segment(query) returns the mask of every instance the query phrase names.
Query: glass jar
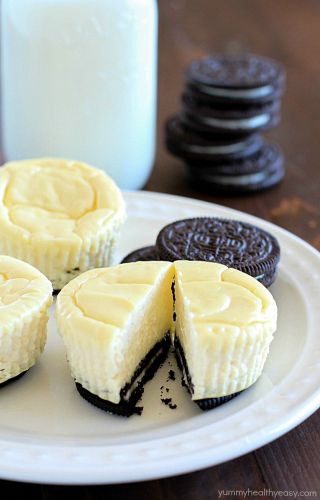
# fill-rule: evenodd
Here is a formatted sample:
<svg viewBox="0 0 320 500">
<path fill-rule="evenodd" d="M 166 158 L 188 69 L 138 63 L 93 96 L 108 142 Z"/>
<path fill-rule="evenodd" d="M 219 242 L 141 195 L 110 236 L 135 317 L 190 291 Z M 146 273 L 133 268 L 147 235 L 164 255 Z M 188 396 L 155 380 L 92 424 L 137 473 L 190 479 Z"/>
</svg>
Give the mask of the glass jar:
<svg viewBox="0 0 320 500">
<path fill-rule="evenodd" d="M 3 149 L 6 160 L 51 156 L 81 160 L 102 169 L 114 178 L 120 187 L 128 189 L 139 189 L 144 185 L 150 173 L 154 161 L 155 145 L 157 55 L 157 4 L 155 0 L 2 0 L 2 117 Z"/>
</svg>

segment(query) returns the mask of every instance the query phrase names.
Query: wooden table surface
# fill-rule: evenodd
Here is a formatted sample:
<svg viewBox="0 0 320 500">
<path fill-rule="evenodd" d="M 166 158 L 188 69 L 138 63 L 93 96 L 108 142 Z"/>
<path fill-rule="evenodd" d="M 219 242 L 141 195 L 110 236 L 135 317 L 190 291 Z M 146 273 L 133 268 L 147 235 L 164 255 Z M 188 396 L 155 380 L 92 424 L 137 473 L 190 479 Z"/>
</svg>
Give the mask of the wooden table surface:
<svg viewBox="0 0 320 500">
<path fill-rule="evenodd" d="M 158 147 L 155 168 L 146 186 L 147 190 L 176 194 L 209 201 L 245 211 L 273 222 L 293 232 L 320 250 L 320 2 L 315 0 L 160 0 L 159 5 L 160 17 L 159 52 Z M 178 109 L 178 102 L 183 83 L 182 69 L 194 58 L 216 51 L 231 51 L 244 49 L 281 60 L 287 71 L 287 90 L 283 100 L 283 115 L 281 124 L 269 135 L 283 148 L 286 162 L 286 177 L 281 185 L 267 192 L 250 196 L 230 197 L 205 194 L 196 190 L 186 182 L 182 164 L 167 153 L 163 145 L 163 127 L 165 119 Z M 75 487 L 38 485 L 0 481 L 0 489 L 3 500 L 29 497 L 33 499 L 61 499 L 76 495 L 78 500 L 109 499 L 205 499 L 218 498 L 218 490 L 234 490 L 313 491 L 320 493 L 320 467 L 319 460 L 320 438 L 320 416 L 319 411 L 286 435 L 250 454 L 221 465 L 182 476 L 128 485 Z"/>
</svg>

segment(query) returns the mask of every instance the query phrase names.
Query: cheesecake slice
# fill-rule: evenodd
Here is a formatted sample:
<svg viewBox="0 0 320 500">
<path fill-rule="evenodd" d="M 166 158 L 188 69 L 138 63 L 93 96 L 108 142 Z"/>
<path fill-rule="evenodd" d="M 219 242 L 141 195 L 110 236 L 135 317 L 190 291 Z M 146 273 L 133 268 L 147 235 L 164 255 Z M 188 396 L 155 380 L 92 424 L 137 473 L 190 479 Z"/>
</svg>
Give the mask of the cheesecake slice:
<svg viewBox="0 0 320 500">
<path fill-rule="evenodd" d="M 209 409 L 230 399 L 253 384 L 261 374 L 276 327 L 277 319 L 277 309 L 275 301 L 269 291 L 255 279 L 244 273 L 217 263 L 182 261 L 176 261 L 175 266 L 175 310 L 176 314 L 175 345 L 179 364 L 183 371 L 184 383 L 188 388 L 193 398 L 202 409 Z"/>
<path fill-rule="evenodd" d="M 150 261 L 124 264 L 109 268 L 91 270 L 76 278 L 63 288 L 57 299 L 56 317 L 59 332 L 64 341 L 73 378 L 81 395 L 101 409 L 126 416 L 140 412 L 136 404 L 143 392 L 143 386 L 153 375 L 161 363 L 166 357 L 171 341 L 170 333 L 173 325 L 173 301 L 171 289 L 173 278 L 174 268 L 171 263 Z"/>
<path fill-rule="evenodd" d="M 55 290 L 59 290 L 74 277 L 89 269 L 112 265 L 116 245 L 121 227 L 125 219 L 125 208 L 121 193 L 113 181 L 104 172 L 80 162 L 51 158 L 38 159 L 10 162 L 0 168 L 0 253 L 13 256 L 32 264 L 48 277 Z"/>
<path fill-rule="evenodd" d="M 29 264 L 8 256 L 0 255 L 0 387 L 20 376 L 36 363 L 45 346 L 48 315 L 48 309 L 52 302 L 52 286 L 47 278 Z"/>
</svg>

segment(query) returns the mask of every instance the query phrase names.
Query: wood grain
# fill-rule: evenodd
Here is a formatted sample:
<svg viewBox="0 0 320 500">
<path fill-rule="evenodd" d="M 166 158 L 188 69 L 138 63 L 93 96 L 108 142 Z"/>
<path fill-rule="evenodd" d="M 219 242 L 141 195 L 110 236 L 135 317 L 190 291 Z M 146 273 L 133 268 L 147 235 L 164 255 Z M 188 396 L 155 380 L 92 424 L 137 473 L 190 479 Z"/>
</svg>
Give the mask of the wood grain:
<svg viewBox="0 0 320 500">
<path fill-rule="evenodd" d="M 160 0 L 159 4 L 160 18 L 159 47 L 158 134 L 158 148 L 155 168 L 146 186 L 147 190 L 176 194 L 206 200 L 245 211 L 276 223 L 301 237 L 320 249 L 320 161 L 319 157 L 320 129 L 320 2 L 315 0 Z M 286 177 L 281 185 L 267 192 L 251 196 L 229 197 L 200 192 L 186 182 L 183 165 L 167 153 L 163 145 L 163 130 L 165 119 L 179 110 L 179 98 L 183 84 L 183 68 L 194 58 L 213 52 L 225 51 L 234 52 L 242 49 L 272 57 L 282 61 L 287 71 L 287 90 L 283 100 L 283 122 L 268 136 L 280 145 L 284 152 L 286 161 Z M 6 500 L 13 498 L 51 499 L 75 496 L 79 500 L 121 499 L 185 500 L 218 499 L 218 490 L 293 490 L 313 490 L 320 494 L 320 467 L 319 463 L 320 435 L 319 411 L 291 432 L 257 451 L 224 464 L 183 476 L 127 485 L 82 487 L 46 486 L 1 481 L 1 497 Z"/>
<path fill-rule="evenodd" d="M 161 0 L 160 7 L 159 91 L 158 120 L 158 153 L 155 168 L 146 187 L 149 190 L 165 192 L 207 200 L 258 215 L 292 231 L 320 249 L 320 175 L 318 137 L 320 137 L 320 72 L 318 24 L 320 17 L 320 6 L 318 2 L 293 0 L 231 0 L 227 2 L 208 0 Z M 285 65 L 287 73 L 287 89 L 283 98 L 282 121 L 276 129 L 268 134 L 269 138 L 277 142 L 284 151 L 287 176 L 282 184 L 272 190 L 254 195 L 238 197 L 218 196 L 198 191 L 187 183 L 182 163 L 168 154 L 163 146 L 164 121 L 179 110 L 179 101 L 183 85 L 183 68 L 194 58 L 213 52 L 246 50 L 275 58 Z"/>
</svg>

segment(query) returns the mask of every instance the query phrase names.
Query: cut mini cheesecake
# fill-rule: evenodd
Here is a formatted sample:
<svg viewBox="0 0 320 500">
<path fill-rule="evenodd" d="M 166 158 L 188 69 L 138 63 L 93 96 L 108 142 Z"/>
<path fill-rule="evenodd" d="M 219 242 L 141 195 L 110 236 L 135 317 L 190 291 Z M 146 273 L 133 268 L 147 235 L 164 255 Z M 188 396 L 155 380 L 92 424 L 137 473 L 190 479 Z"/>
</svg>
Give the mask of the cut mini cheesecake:
<svg viewBox="0 0 320 500">
<path fill-rule="evenodd" d="M 33 265 L 46 275 L 53 284 L 54 290 L 59 290 L 72 278 L 89 269 L 111 265 L 119 231 L 125 219 L 125 210 L 123 198 L 117 186 L 104 172 L 82 163 L 60 159 L 48 159 L 44 158 L 6 163 L 0 170 L 0 252 L 23 260 Z"/>
<path fill-rule="evenodd" d="M 171 291 L 174 269 L 171 263 L 150 261 L 119 265 L 111 268 L 91 270 L 72 280 L 60 293 L 57 299 L 56 317 L 59 331 L 66 346 L 67 356 L 78 390 L 83 397 L 100 408 L 121 415 L 127 416 L 140 411 L 135 405 L 142 395 L 144 383 L 149 380 L 166 357 L 171 342 L 170 336 L 173 320 L 173 300 Z"/>
<path fill-rule="evenodd" d="M 203 409 L 208 409 L 225 402 L 253 384 L 261 374 L 276 327 L 277 319 L 277 306 L 270 292 L 255 279 L 244 273 L 217 263 L 182 261 L 176 261 L 175 266 L 175 302 L 176 320 L 175 339 L 176 353 L 179 364 L 183 371 L 183 379 L 196 403 Z"/>
<path fill-rule="evenodd" d="M 0 387 L 20 376 L 33 366 L 42 352 L 46 341 L 46 332 L 48 317 L 47 311 L 52 302 L 52 285 L 46 277 L 31 265 L 11 257 L 0 255 Z"/>
<path fill-rule="evenodd" d="M 261 374 L 276 327 L 277 309 L 275 302 L 268 290 L 255 279 L 241 272 L 221 264 L 195 261 L 180 261 L 172 263 L 157 260 L 122 264 L 111 268 L 91 270 L 72 280 L 58 295 L 56 315 L 59 331 L 64 341 L 71 370 L 80 394 L 91 403 L 107 411 L 127 416 L 140 412 L 136 405 L 142 394 L 144 384 L 152 377 L 162 361 L 166 358 L 172 340 L 175 346 L 178 362 L 183 372 L 183 379 L 196 403 L 203 409 L 208 409 L 227 401 L 254 383 Z M 175 281 L 174 306 L 172 290 Z"/>
</svg>

